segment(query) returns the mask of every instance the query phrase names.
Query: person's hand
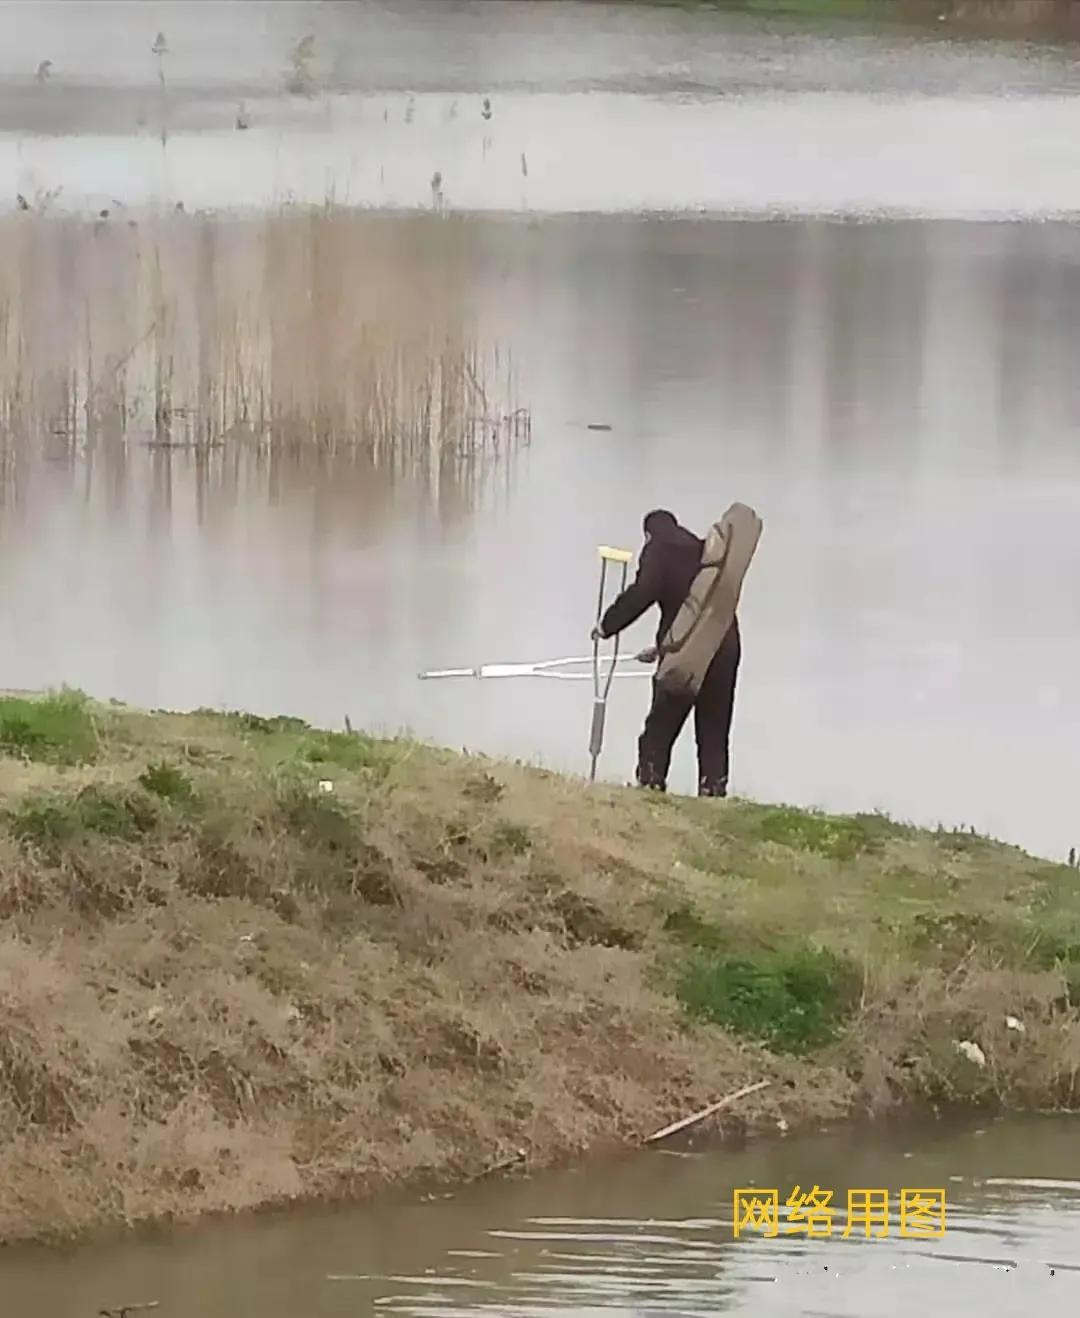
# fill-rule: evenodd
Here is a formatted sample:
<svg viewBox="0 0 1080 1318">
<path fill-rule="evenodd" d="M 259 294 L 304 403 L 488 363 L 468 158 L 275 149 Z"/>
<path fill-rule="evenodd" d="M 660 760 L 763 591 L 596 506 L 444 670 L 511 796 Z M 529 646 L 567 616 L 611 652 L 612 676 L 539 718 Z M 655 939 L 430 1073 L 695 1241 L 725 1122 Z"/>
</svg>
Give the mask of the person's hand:
<svg viewBox="0 0 1080 1318">
<path fill-rule="evenodd" d="M 651 664 L 656 662 L 659 656 L 657 646 L 650 646 L 638 653 L 636 656 L 637 661 L 646 664 Z"/>
<path fill-rule="evenodd" d="M 603 633 L 599 626 L 594 626 L 590 634 L 590 640 L 596 642 L 604 640 L 605 638 Z"/>
</svg>

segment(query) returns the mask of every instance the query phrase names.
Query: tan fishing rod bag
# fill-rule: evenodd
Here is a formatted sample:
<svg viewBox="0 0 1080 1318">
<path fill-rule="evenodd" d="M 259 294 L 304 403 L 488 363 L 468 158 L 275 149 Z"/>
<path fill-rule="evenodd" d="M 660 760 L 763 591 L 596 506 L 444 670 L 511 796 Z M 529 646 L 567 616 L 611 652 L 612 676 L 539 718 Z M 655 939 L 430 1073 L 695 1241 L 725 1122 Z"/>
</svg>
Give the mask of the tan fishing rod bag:
<svg viewBox="0 0 1080 1318">
<path fill-rule="evenodd" d="M 670 690 L 681 690 L 695 696 L 700 689 L 709 666 L 719 649 L 735 618 L 744 579 L 761 535 L 763 523 L 754 510 L 742 503 L 734 503 L 709 530 L 705 539 L 701 565 L 686 598 L 660 645 L 660 661 L 656 675 L 657 683 Z"/>
</svg>

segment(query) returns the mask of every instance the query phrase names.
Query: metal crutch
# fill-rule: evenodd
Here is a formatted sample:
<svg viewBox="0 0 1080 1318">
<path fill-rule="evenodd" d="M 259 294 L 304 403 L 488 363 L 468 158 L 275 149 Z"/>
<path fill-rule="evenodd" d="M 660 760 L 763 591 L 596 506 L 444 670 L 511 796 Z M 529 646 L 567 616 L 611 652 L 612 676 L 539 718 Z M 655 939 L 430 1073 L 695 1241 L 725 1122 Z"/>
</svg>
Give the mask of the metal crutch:
<svg viewBox="0 0 1080 1318">
<path fill-rule="evenodd" d="M 600 639 L 597 633 L 593 643 L 593 675 L 594 699 L 589 744 L 591 763 L 589 779 L 590 783 L 595 782 L 598 759 L 602 749 L 607 698 L 610 691 L 618 658 L 619 637 L 614 638 L 611 659 L 605 682 L 601 691 L 600 660 Z M 633 557 L 633 552 L 602 545 L 598 550 L 601 561 L 601 568 L 596 623 L 597 630 L 604 612 L 604 606 L 607 568 L 609 563 L 621 564 L 620 592 L 626 588 L 628 567 Z"/>
</svg>

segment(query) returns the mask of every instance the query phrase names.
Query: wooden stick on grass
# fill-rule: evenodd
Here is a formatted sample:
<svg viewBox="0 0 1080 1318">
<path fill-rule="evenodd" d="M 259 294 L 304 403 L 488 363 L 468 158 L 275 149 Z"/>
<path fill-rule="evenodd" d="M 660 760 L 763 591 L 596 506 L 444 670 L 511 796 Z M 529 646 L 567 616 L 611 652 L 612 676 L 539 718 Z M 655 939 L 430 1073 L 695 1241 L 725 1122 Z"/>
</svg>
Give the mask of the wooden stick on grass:
<svg viewBox="0 0 1080 1318">
<path fill-rule="evenodd" d="M 772 1083 L 768 1080 L 763 1080 L 735 1091 L 702 1109 L 653 1133 L 644 1140 L 645 1144 L 653 1143 L 698 1123 L 737 1100 L 767 1087 Z"/>
</svg>

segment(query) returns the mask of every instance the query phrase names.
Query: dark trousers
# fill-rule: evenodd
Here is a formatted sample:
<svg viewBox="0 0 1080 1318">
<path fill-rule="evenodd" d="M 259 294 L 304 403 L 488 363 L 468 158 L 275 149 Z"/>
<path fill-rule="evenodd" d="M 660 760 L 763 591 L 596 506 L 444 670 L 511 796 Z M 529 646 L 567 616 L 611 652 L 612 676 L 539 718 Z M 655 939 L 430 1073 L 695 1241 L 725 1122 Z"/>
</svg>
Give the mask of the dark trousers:
<svg viewBox="0 0 1080 1318">
<path fill-rule="evenodd" d="M 689 694 L 665 690 L 653 682 L 653 699 L 638 745 L 637 782 L 643 787 L 665 791 L 673 746 L 692 708 L 694 712 L 698 765 L 698 791 L 700 796 L 726 796 L 729 772 L 729 747 L 737 674 L 741 656 L 741 642 L 737 623 L 730 630 L 708 669 L 696 698 Z"/>
</svg>

